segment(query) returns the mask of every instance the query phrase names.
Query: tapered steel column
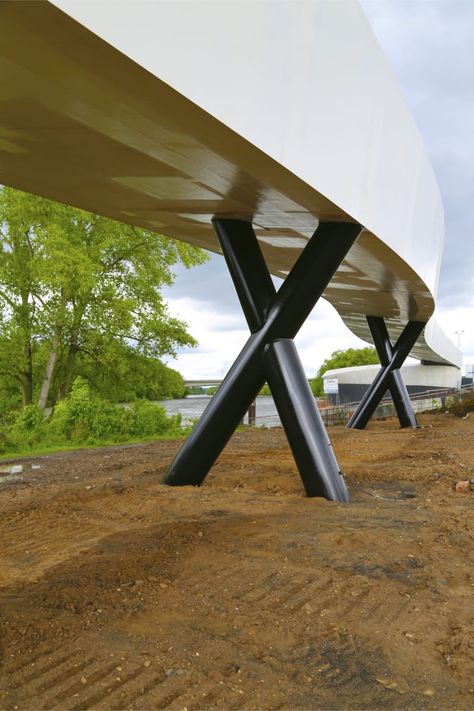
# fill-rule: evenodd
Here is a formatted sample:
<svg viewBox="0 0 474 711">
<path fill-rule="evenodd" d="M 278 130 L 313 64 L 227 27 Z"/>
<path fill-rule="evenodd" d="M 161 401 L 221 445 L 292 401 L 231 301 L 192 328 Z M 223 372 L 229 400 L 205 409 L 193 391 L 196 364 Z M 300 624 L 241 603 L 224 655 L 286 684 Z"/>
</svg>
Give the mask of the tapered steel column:
<svg viewBox="0 0 474 711">
<path fill-rule="evenodd" d="M 216 394 L 209 404 L 197 425 L 172 464 L 162 483 L 173 485 L 200 485 L 267 378 L 266 347 L 278 339 L 293 339 L 361 231 L 360 226 L 350 223 L 321 223 L 276 295 L 251 225 L 241 220 L 215 220 L 215 227 L 244 311 L 253 332 Z M 332 499 L 346 500 L 347 494 L 336 462 L 337 482 L 331 486 L 321 485 L 316 494 L 314 486 L 308 488 L 309 495 L 325 495 Z M 318 461 L 325 462 L 325 457 L 321 455 Z"/>
<path fill-rule="evenodd" d="M 267 381 L 271 391 L 301 478 L 308 496 L 320 496 L 330 500 L 349 501 L 348 492 L 328 435 L 298 356 L 293 340 L 289 339 L 282 339 L 271 342 L 265 349 L 265 360 Z"/>
<path fill-rule="evenodd" d="M 331 500 L 348 501 L 348 493 L 329 438 L 316 405 L 293 341 L 289 339 L 279 339 L 267 345 L 264 352 L 265 375 L 306 491 L 308 496 L 322 496 Z M 241 304 L 251 331 L 260 328 L 264 324 L 275 297 L 276 292 L 251 225 L 234 220 L 215 220 L 214 225 Z"/>
<path fill-rule="evenodd" d="M 216 218 L 212 220 L 230 274 L 251 333 L 255 332 L 264 326 L 269 314 L 277 293 L 265 262 L 251 223 L 240 220 Z"/>
<path fill-rule="evenodd" d="M 401 367 L 424 327 L 426 323 L 411 321 L 406 326 L 392 350 L 390 358 L 386 352 L 384 358 L 386 365 L 381 368 L 371 385 L 364 395 L 356 410 L 347 424 L 347 428 L 364 429 L 381 400 L 385 392 L 389 388 L 389 384 L 396 384 L 396 374 L 394 379 L 391 379 L 391 375 Z M 383 348 L 386 348 L 386 343 L 384 342 Z"/>
<path fill-rule="evenodd" d="M 401 373 L 399 369 L 391 371 L 388 380 L 388 385 L 401 427 L 405 428 L 409 427 L 416 428 L 419 426 L 412 406 L 408 392 Z M 367 320 L 376 349 L 382 366 L 387 367 L 393 354 L 393 349 L 384 319 L 380 317 L 367 316 Z"/>
</svg>

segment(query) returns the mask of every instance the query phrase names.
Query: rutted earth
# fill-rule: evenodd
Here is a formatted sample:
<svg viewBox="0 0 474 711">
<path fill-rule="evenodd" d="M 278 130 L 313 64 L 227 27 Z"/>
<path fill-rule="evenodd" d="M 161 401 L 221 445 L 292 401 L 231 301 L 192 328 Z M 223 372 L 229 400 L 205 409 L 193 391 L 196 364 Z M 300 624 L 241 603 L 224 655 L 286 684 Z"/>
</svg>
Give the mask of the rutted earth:
<svg viewBox="0 0 474 711">
<path fill-rule="evenodd" d="M 340 464 L 347 474 L 353 503 L 346 505 L 305 498 L 281 429 L 237 432 L 202 488 L 167 488 L 158 483 L 180 442 L 165 442 L 63 454 L 34 460 L 36 466 L 0 484 L 2 559 L 0 570 L 0 707 L 7 709 L 381 709 L 474 709 L 473 492 L 459 493 L 453 489 L 458 480 L 474 477 L 474 416 L 464 420 L 447 415 L 421 416 L 422 430 L 400 430 L 394 420 L 374 423 L 363 433 L 336 427 L 329 429 Z M 355 485 L 385 498 L 372 498 Z"/>
</svg>

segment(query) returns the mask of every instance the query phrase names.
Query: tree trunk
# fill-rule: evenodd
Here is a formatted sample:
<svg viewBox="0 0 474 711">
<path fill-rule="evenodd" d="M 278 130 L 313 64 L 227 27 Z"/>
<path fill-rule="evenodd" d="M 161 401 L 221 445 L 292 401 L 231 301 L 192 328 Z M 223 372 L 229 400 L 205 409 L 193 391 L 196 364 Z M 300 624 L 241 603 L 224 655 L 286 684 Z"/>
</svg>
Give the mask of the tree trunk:
<svg viewBox="0 0 474 711">
<path fill-rule="evenodd" d="M 33 376 L 31 343 L 28 342 L 25 346 L 26 370 L 23 371 L 21 375 L 22 397 L 22 403 L 24 407 L 32 403 L 33 383 Z"/>
<path fill-rule="evenodd" d="M 46 408 L 51 384 L 60 345 L 60 341 L 59 337 L 56 333 L 52 341 L 51 351 L 50 351 L 42 384 L 38 401 L 38 407 L 43 410 Z"/>
<path fill-rule="evenodd" d="M 82 301 L 74 304 L 74 317 L 68 340 L 69 340 L 68 351 L 64 371 L 63 379 L 59 389 L 59 393 L 58 398 L 61 400 L 67 397 L 71 388 L 77 355 L 80 349 L 79 346 L 82 319 L 90 297 L 90 292 Z"/>
<path fill-rule="evenodd" d="M 79 348 L 76 342 L 72 341 L 69 346 L 64 372 L 63 380 L 59 392 L 59 399 L 64 399 L 68 394 L 70 390 L 74 371 L 76 358 Z"/>
<path fill-rule="evenodd" d="M 24 366 L 21 375 L 22 403 L 24 407 L 32 403 L 33 391 L 33 362 L 32 351 L 31 328 L 31 315 L 29 303 L 29 290 L 23 290 L 21 294 L 21 304 L 19 308 L 19 315 L 23 340 Z"/>
</svg>

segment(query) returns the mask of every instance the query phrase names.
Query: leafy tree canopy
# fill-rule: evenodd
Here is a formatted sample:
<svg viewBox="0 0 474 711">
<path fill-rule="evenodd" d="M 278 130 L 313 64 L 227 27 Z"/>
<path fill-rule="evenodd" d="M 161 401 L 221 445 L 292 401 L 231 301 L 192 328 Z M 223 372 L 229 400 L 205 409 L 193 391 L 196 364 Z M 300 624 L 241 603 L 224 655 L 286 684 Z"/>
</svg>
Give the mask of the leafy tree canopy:
<svg viewBox="0 0 474 711">
<path fill-rule="evenodd" d="M 337 350 L 332 353 L 330 357 L 323 362 L 315 378 L 309 381 L 314 395 L 321 396 L 324 394 L 323 387 L 323 374 L 329 370 L 340 368 L 366 365 L 379 363 L 379 359 L 375 348 L 371 347 L 367 347 L 359 349 L 350 348 L 345 350 Z"/>
<path fill-rule="evenodd" d="M 80 371 L 101 389 L 114 373 L 123 378 L 128 364 L 143 369 L 147 360 L 174 353 L 178 347 L 196 345 L 185 323 L 170 315 L 159 289 L 173 282 L 172 266 L 179 261 L 188 268 L 207 260 L 204 252 L 187 244 L 144 230 L 9 188 L 2 188 L 0 194 L 0 379 L 7 398 L 12 398 L 16 390 L 25 406 L 36 400 L 40 407 L 66 396 L 76 375 Z M 160 366 L 151 366 L 157 378 Z"/>
</svg>

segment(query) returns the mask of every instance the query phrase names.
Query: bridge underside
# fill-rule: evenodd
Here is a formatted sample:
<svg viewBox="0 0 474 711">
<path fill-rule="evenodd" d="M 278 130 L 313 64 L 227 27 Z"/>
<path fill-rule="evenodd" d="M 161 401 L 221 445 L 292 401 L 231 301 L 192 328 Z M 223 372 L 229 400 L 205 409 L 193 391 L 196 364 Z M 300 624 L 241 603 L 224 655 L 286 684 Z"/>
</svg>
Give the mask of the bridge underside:
<svg viewBox="0 0 474 711">
<path fill-rule="evenodd" d="M 365 314 L 383 317 L 394 342 L 408 320 L 428 322 L 434 307 L 432 288 L 441 242 L 439 197 L 416 131 L 411 129 L 392 77 L 384 74 L 382 58 L 357 7 L 338 3 L 279 3 L 277 8 L 264 7 L 265 22 L 256 21 L 263 7 L 234 0 L 224 3 L 141 3 L 138 13 L 134 3 L 116 3 L 112 24 L 100 3 L 48 2 L 0 2 L 0 73 L 3 81 L 0 108 L 0 183 L 55 199 L 215 251 L 221 251 L 210 222 L 214 216 L 252 221 L 269 272 L 284 279 L 309 239 L 318 221 L 354 221 L 365 228 L 328 283 L 324 295 L 335 307 L 350 329 L 362 339 L 372 340 Z M 437 328 L 430 328 L 418 337 L 411 355 L 436 362 L 456 362 L 457 356 Z M 222 64 L 212 28 L 230 13 L 233 18 L 227 61 Z M 232 63 L 250 73 L 244 82 L 229 81 L 228 72 Z M 251 59 L 247 56 L 248 33 L 261 31 Z M 373 141 L 373 116 L 385 117 L 379 140 Z M 377 72 L 349 72 L 344 69 L 362 61 L 364 67 L 379 67 Z M 290 31 L 289 21 L 311 28 L 307 35 Z M 311 126 L 311 130 L 288 130 L 296 118 Z M 354 117 L 349 123 L 340 107 L 350 103 Z M 315 86 L 315 91 L 293 93 L 296 87 Z M 326 60 L 315 62 L 314 47 Z M 278 107 L 267 121 L 268 106 Z M 160 27 L 160 42 L 150 29 Z M 279 72 L 280 62 L 292 71 Z"/>
<path fill-rule="evenodd" d="M 164 480 L 169 484 L 200 484 L 264 382 L 268 381 L 308 494 L 346 501 L 347 492 L 328 438 L 311 397 L 292 339 L 323 292 L 353 332 L 366 340 L 374 339 L 365 316 L 382 318 L 389 334 L 384 386 L 405 397 L 396 370 L 409 342 L 413 356 L 439 363 L 457 363 L 461 355 L 432 324 L 420 331 L 432 315 L 443 236 L 442 210 L 438 188 L 419 136 L 362 13 L 355 3 L 195 3 L 139 3 L 115 3 L 113 23 L 103 3 L 78 3 L 71 0 L 0 3 L 0 182 L 213 250 L 225 256 L 252 335 Z M 279 293 L 275 291 L 268 272 L 285 279 Z"/>
</svg>

